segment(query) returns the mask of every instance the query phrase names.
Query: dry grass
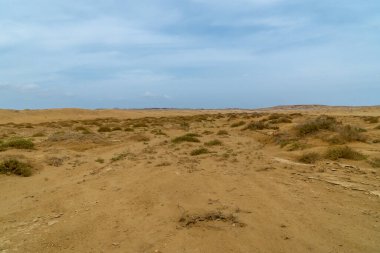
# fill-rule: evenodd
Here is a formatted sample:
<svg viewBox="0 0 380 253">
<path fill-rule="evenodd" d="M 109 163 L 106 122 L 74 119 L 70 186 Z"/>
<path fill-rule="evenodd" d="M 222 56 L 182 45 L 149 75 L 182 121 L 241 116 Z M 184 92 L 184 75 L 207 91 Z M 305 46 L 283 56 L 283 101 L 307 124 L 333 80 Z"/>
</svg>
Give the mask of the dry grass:
<svg viewBox="0 0 380 253">
<path fill-rule="evenodd" d="M 217 135 L 229 135 L 228 131 L 224 130 L 219 130 L 217 133 Z"/>
<path fill-rule="evenodd" d="M 231 125 L 232 128 L 239 127 L 245 125 L 245 121 L 238 121 L 240 122 L 236 122 L 232 124 Z"/>
</svg>

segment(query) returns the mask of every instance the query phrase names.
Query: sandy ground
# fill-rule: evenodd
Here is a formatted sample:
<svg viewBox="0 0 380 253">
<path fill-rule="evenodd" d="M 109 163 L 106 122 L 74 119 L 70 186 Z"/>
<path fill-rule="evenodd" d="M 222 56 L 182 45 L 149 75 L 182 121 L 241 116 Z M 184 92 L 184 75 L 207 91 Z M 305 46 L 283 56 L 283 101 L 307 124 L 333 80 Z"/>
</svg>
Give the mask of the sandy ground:
<svg viewBox="0 0 380 253">
<path fill-rule="evenodd" d="M 34 174 L 30 177 L 0 174 L 0 252 L 160 252 L 164 253 L 263 252 L 347 252 L 380 253 L 380 169 L 371 165 L 371 159 L 380 158 L 380 130 L 360 116 L 380 116 L 380 107 L 357 108 L 282 107 L 258 112 L 231 110 L 216 111 L 144 110 L 127 111 L 119 110 L 102 110 L 90 111 L 75 109 L 32 111 L 0 111 L 0 139 L 6 140 L 15 136 L 32 139 L 36 146 L 33 150 L 11 149 L 0 152 L 0 161 L 13 156 L 33 164 Z M 347 145 L 365 154 L 368 159 L 357 161 L 341 159 L 334 161 L 323 159 L 314 164 L 298 163 L 298 157 L 306 151 L 324 152 L 331 145 L 316 135 L 303 138 L 304 148 L 294 151 L 276 144 L 275 137 L 280 133 L 291 133 L 295 126 L 320 114 L 334 115 L 339 121 L 366 129 L 364 142 L 351 142 Z M 280 129 L 244 130 L 244 126 L 230 127 L 234 123 L 242 121 L 246 123 L 268 118 L 274 111 L 289 115 L 293 123 L 274 124 Z M 200 142 L 173 143 L 172 139 L 187 133 L 198 133 Z M 205 146 L 209 153 L 192 156 L 191 151 Z M 220 140 L 222 145 L 204 146 L 210 140 Z M 114 131 L 98 132 L 100 126 L 110 127 Z M 228 134 L 221 134 L 219 130 L 226 130 Z"/>
</svg>

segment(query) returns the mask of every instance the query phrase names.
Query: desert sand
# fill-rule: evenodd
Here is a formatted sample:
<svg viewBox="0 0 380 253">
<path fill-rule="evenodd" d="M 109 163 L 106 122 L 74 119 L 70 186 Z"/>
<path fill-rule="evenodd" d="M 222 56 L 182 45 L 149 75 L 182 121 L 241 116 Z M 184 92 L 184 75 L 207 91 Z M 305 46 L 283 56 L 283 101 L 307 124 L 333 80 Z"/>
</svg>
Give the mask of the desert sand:
<svg viewBox="0 0 380 253">
<path fill-rule="evenodd" d="M 25 177 L 8 173 L 0 174 L 0 252 L 119 252 L 204 253 L 237 252 L 245 253 L 302 252 L 380 253 L 380 107 L 346 107 L 288 106 L 256 110 L 92 110 L 70 109 L 38 110 L 0 110 L 0 139 L 4 145 L 0 155 L 0 163 L 14 158 L 30 166 L 33 175 Z M 299 135 L 300 126 L 321 116 L 328 115 L 334 120 L 334 128 L 319 129 Z M 353 159 L 342 157 L 332 158 L 325 153 L 333 147 L 350 147 L 361 155 Z M 16 138 L 31 142 L 35 145 L 31 148 L 6 144 Z M 312 152 L 320 156 L 310 161 L 299 158 Z M 346 125 L 352 126 L 348 135 Z"/>
</svg>

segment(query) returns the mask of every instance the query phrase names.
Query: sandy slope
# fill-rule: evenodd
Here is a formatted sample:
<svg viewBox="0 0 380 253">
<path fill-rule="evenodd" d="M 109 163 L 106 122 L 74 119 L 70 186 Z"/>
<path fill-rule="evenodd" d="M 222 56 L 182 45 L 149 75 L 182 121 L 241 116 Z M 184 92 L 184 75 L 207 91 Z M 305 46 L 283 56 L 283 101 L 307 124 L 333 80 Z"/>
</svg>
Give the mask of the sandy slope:
<svg viewBox="0 0 380 253">
<path fill-rule="evenodd" d="M 0 153 L 0 159 L 13 156 L 30 161 L 36 169 L 34 175 L 28 178 L 0 175 L 0 252 L 160 252 L 164 253 L 185 252 L 356 252 L 380 252 L 380 171 L 365 161 L 338 160 L 334 161 L 323 160 L 314 165 L 297 163 L 297 158 L 303 151 L 290 151 L 275 144 L 271 137 L 278 131 L 287 131 L 310 116 L 295 116 L 292 123 L 279 125 L 281 130 L 242 131 L 242 127 L 231 128 L 230 124 L 243 120 L 247 122 L 254 120 L 247 112 L 231 117 L 230 111 L 198 117 L 177 117 L 183 115 L 205 114 L 210 112 L 198 111 L 114 111 L 54 110 L 39 112 L 16 112 L 2 111 L 2 122 L 32 122 L 32 128 L 27 125 L 4 124 L 0 126 L 0 134 L 5 139 L 15 135 L 27 137 L 43 131 L 44 137 L 33 137 L 37 147 L 31 151 L 10 149 Z M 380 130 L 373 130 L 374 125 L 343 113 L 339 120 L 368 129 L 366 133 L 369 139 L 366 143 L 354 142 L 348 144 L 366 154 L 369 158 L 380 157 L 380 144 L 369 141 L 380 137 Z M 142 122 L 148 127 L 135 127 L 133 132 L 125 131 L 97 133 L 98 124 L 127 128 Z M 173 138 L 190 132 L 200 134 L 200 143 L 171 143 Z M 214 139 L 222 141 L 223 145 L 208 147 L 210 153 L 197 156 L 188 155 L 191 151 Z M 310 150 L 325 150 L 329 144 L 311 137 L 307 140 Z M 94 133 L 84 135 L 75 128 L 82 125 Z M 63 163 L 56 167 L 48 164 L 50 158 L 56 158 Z M 218 130 L 227 130 L 229 135 L 217 135 Z M 144 116 L 156 117 L 151 121 L 140 118 Z M 99 118 L 92 123 L 80 120 Z M 95 162 L 99 158 L 104 159 L 104 163 Z M 380 110 L 370 113 L 380 115 Z M 59 122 L 38 124 L 52 121 Z M 314 110 L 311 114 L 319 114 Z M 110 120 L 100 118 L 115 118 Z"/>
</svg>

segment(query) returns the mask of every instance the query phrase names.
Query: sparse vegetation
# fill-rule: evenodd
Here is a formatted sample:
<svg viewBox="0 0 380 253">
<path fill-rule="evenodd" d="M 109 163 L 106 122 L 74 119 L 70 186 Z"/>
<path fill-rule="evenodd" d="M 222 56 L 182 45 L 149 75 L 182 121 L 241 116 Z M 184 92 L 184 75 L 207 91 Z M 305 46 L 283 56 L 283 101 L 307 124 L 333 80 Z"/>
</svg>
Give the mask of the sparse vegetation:
<svg viewBox="0 0 380 253">
<path fill-rule="evenodd" d="M 376 158 L 372 159 L 368 162 L 370 163 L 372 167 L 376 168 L 380 168 L 380 158 Z"/>
<path fill-rule="evenodd" d="M 200 137 L 200 135 L 191 133 L 187 133 L 189 134 L 186 134 L 182 136 L 177 137 L 172 140 L 173 143 L 191 142 L 195 142 L 197 143 L 201 141 L 196 137 Z"/>
<path fill-rule="evenodd" d="M 217 133 L 217 135 L 228 135 L 229 133 L 225 130 L 219 130 Z"/>
<path fill-rule="evenodd" d="M 94 161 L 100 163 L 101 163 L 101 164 L 105 162 L 105 160 L 101 158 L 99 158 Z"/>
<path fill-rule="evenodd" d="M 209 150 L 205 148 L 200 148 L 196 149 L 192 151 L 191 151 L 190 155 L 192 156 L 196 156 L 209 153 Z"/>
<path fill-rule="evenodd" d="M 335 131 L 337 127 L 340 123 L 338 123 L 336 119 L 334 117 L 322 115 L 322 116 L 317 117 L 316 119 L 310 120 L 304 123 L 297 126 L 296 128 L 298 135 L 303 136 L 304 136 L 315 133 L 321 130 L 326 130 Z"/>
<path fill-rule="evenodd" d="M 346 126 L 341 127 L 337 130 L 338 132 L 339 133 L 327 141 L 333 144 L 343 144 L 347 142 L 359 141 L 362 142 L 366 141 L 366 137 L 364 135 L 360 134 L 366 130 L 360 128 L 354 127 L 350 125 L 346 125 Z"/>
<path fill-rule="evenodd" d="M 32 137 L 44 137 L 45 135 L 45 133 L 43 132 L 38 132 L 34 134 L 33 133 Z"/>
<path fill-rule="evenodd" d="M 5 174 L 13 174 L 25 177 L 28 177 L 32 175 L 32 167 L 30 164 L 19 161 L 18 159 L 13 158 L 11 159 L 7 159 L 0 163 L 0 173 Z"/>
<path fill-rule="evenodd" d="M 361 160 L 365 159 L 365 156 L 361 153 L 347 146 L 335 146 L 337 147 L 332 147 L 328 149 L 325 155 L 325 158 L 332 160 L 344 159 L 355 160 Z"/>
<path fill-rule="evenodd" d="M 109 127 L 105 126 L 101 126 L 100 128 L 99 126 L 98 132 L 110 132 L 113 130 Z"/>
<path fill-rule="evenodd" d="M 204 145 L 209 146 L 215 146 L 222 145 L 222 142 L 219 140 L 216 139 L 205 143 L 204 144 Z"/>
<path fill-rule="evenodd" d="M 245 121 L 238 121 L 240 122 L 236 122 L 232 124 L 231 125 L 232 128 L 239 127 L 245 125 Z"/>
<path fill-rule="evenodd" d="M 250 123 L 242 130 L 261 130 L 268 129 L 272 129 L 274 130 L 279 128 L 275 126 L 272 126 L 269 124 L 262 121 L 255 121 Z"/>
<path fill-rule="evenodd" d="M 365 117 L 362 119 L 368 123 L 374 124 L 379 122 L 379 117 L 369 116 L 367 117 Z"/>
<path fill-rule="evenodd" d="M 313 164 L 321 158 L 320 154 L 319 154 L 315 152 L 308 152 L 310 153 L 305 153 L 300 156 L 298 160 L 300 162 L 308 164 Z"/>
<path fill-rule="evenodd" d="M 8 148 L 21 149 L 33 149 L 35 145 L 34 144 L 31 139 L 17 138 L 13 138 L 9 140 L 0 144 L 4 149 Z"/>
</svg>

